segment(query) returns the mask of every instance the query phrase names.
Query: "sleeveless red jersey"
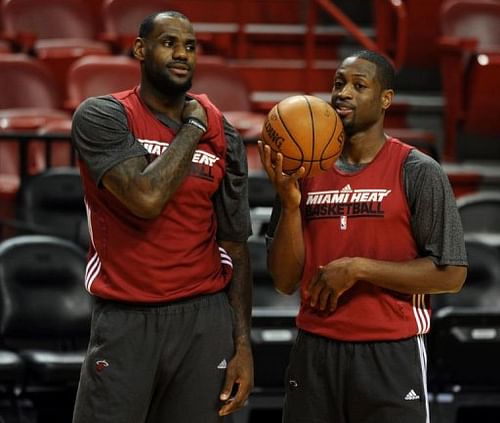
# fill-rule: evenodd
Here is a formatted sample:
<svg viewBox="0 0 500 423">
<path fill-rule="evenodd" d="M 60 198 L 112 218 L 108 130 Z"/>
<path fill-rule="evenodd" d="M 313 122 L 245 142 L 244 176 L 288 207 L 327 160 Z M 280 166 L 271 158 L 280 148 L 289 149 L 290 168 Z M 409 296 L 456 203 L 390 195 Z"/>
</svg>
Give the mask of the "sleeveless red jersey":
<svg viewBox="0 0 500 423">
<path fill-rule="evenodd" d="M 402 169 L 411 147 L 391 138 L 384 145 L 375 159 L 361 170 L 352 174 L 342 172 L 334 168 L 316 177 L 304 179 L 301 184 L 302 196 L 301 206 L 305 247 L 305 266 L 301 283 L 302 295 L 319 266 L 341 257 L 364 257 L 395 262 L 411 260 L 418 257 L 416 244 L 411 230 L 410 215 L 403 183 Z M 359 281 L 339 298 L 337 310 L 328 315 L 319 315 L 303 302 L 297 320 L 297 326 L 309 332 L 337 340 L 354 341 L 391 340 L 406 338 L 429 331 L 430 311 L 425 295 L 409 295 L 378 287 L 367 281 Z"/>
<path fill-rule="evenodd" d="M 193 96 L 205 107 L 208 117 L 208 130 L 200 141 L 192 159 L 191 171 L 167 204 L 159 217 L 152 219 L 143 219 L 132 214 L 123 204 L 104 188 L 98 187 L 91 177 L 85 163 L 80 162 L 81 174 L 83 180 L 91 237 L 86 277 L 86 288 L 91 294 L 108 299 L 136 302 L 164 302 L 219 291 L 227 284 L 231 276 L 232 262 L 227 253 L 217 245 L 216 238 L 217 222 L 211 197 L 217 190 L 224 176 L 226 147 L 222 116 L 205 95 Z M 130 131 L 149 153 L 152 160 L 166 149 L 176 133 L 159 121 L 141 100 L 137 88 L 112 95 L 123 105 L 126 112 Z"/>
</svg>

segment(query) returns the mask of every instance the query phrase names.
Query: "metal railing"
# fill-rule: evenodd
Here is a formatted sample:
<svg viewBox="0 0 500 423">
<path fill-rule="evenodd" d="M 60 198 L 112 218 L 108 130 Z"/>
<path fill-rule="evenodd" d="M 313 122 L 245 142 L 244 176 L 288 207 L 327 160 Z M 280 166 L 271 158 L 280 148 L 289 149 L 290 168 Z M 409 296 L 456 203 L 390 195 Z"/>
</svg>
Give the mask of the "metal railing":
<svg viewBox="0 0 500 423">
<path fill-rule="evenodd" d="M 306 68 L 310 75 L 314 65 L 317 35 L 315 29 L 319 12 L 324 12 L 337 22 L 363 47 L 367 49 L 376 51 L 386 55 L 387 54 L 378 43 L 364 33 L 355 22 L 354 22 L 337 6 L 330 0 L 310 0 L 308 9 L 307 24 L 306 47 Z M 397 29 L 394 57 L 389 57 L 397 70 L 402 66 L 406 55 L 407 27 L 407 15 L 405 6 L 401 0 L 374 0 L 385 2 L 395 17 Z"/>
<path fill-rule="evenodd" d="M 8 143 L 15 144 L 17 148 L 17 155 L 19 163 L 19 172 L 20 184 L 22 185 L 30 174 L 29 165 L 29 157 L 30 151 L 29 146 L 33 143 L 43 143 L 43 149 L 45 168 L 53 167 L 53 150 L 57 143 L 66 143 L 70 144 L 70 134 L 55 133 L 51 134 L 49 133 L 41 134 L 36 132 L 2 131 L 0 134 L 0 143 Z M 76 166 L 76 153 L 74 149 L 70 147 L 67 166 Z M 10 161 L 10 158 L 5 159 Z"/>
</svg>

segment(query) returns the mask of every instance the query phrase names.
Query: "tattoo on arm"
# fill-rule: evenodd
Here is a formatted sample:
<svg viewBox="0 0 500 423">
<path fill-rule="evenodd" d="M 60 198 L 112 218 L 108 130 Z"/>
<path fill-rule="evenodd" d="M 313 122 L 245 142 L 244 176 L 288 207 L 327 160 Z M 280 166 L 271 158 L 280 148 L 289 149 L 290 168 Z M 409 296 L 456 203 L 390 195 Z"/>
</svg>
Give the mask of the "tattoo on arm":
<svg viewBox="0 0 500 423">
<path fill-rule="evenodd" d="M 110 191 L 133 213 L 141 217 L 153 217 L 161 213 L 165 205 L 178 188 L 190 170 L 193 156 L 202 133 L 199 129 L 191 125 L 184 125 L 176 137 L 170 144 L 167 150 L 149 164 L 145 157 L 135 157 L 118 164 L 106 173 L 103 178 L 103 184 Z"/>
</svg>

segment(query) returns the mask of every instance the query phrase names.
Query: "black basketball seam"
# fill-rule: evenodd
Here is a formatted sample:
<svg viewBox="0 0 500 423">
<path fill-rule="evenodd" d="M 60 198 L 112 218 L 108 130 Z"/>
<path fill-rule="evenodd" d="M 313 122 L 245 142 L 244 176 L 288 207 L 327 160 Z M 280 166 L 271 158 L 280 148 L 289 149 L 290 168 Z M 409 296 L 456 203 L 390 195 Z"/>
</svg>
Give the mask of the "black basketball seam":
<svg viewBox="0 0 500 423">
<path fill-rule="evenodd" d="M 281 122 L 289 137 L 294 143 L 298 148 L 301 154 L 301 160 L 305 159 L 304 158 L 304 152 L 301 147 L 299 143 L 295 140 L 295 138 L 287 126 L 285 121 L 282 117 L 280 113 L 280 104 L 278 103 L 276 110 L 276 112 Z M 284 157 L 291 158 L 288 156 L 286 156 L 282 153 Z"/>
<path fill-rule="evenodd" d="M 336 132 L 337 126 L 339 122 L 340 119 L 337 115 L 336 117 L 336 113 L 334 110 L 335 122 L 334 128 L 333 130 L 328 141 L 325 145 L 322 152 L 321 156 L 322 160 L 320 160 L 320 166 L 323 170 L 323 168 L 321 165 L 321 161 L 324 160 L 328 160 L 336 156 L 338 154 L 333 154 L 329 156 L 323 157 L 323 152 L 325 151 L 332 141 Z"/>
<path fill-rule="evenodd" d="M 309 111 L 311 124 L 312 136 L 311 148 L 311 152 L 314 156 L 315 146 L 315 126 L 314 115 L 312 109 L 311 102 L 310 104 L 308 96 L 305 95 L 303 96 L 307 104 Z M 312 171 L 312 167 L 310 166 L 307 172 L 304 176 L 308 176 L 311 172 Z M 302 158 L 302 162 L 309 162 L 313 163 L 314 162 L 318 160 L 304 160 L 304 158 Z"/>
<path fill-rule="evenodd" d="M 284 154 L 278 149 L 274 149 L 272 145 L 269 145 L 274 153 L 281 152 L 286 160 L 291 164 L 296 161 L 297 166 L 288 169 L 287 172 L 296 172 L 303 164 L 314 164 L 319 165 L 320 169 L 324 170 L 326 169 L 323 165 L 323 161 L 327 161 L 339 155 L 338 151 L 327 156 L 323 156 L 329 145 L 333 142 L 340 119 L 336 114 L 332 107 L 333 115 L 335 119 L 333 129 L 326 144 L 322 149 L 319 159 L 306 159 L 304 156 L 304 152 L 292 133 L 292 132 L 280 112 L 280 105 L 278 102 L 276 109 L 276 114 L 290 140 L 296 145 L 300 154 L 301 158 L 295 158 Z M 313 155 L 314 154 L 316 142 L 316 131 L 313 106 L 309 100 L 310 96 L 302 95 L 302 96 L 306 103 L 310 115 L 312 138 L 311 145 Z M 303 176 L 306 177 L 313 171 L 312 166 L 309 166 L 309 168 Z"/>
</svg>

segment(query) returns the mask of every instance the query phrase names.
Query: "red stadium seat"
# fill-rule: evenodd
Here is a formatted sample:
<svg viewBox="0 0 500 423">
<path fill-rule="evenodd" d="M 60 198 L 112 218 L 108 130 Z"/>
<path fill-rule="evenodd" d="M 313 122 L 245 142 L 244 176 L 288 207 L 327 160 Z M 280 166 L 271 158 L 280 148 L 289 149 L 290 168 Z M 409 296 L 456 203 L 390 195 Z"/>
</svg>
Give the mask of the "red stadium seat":
<svg viewBox="0 0 500 423">
<path fill-rule="evenodd" d="M 468 132 L 472 132 L 482 135 L 498 134 L 498 143 L 500 143 L 500 123 L 499 119 L 500 113 L 499 99 L 500 91 L 500 54 L 480 54 L 471 65 L 468 76 L 468 81 L 465 85 L 465 93 L 466 103 L 464 106 L 464 120 L 463 129 Z"/>
<path fill-rule="evenodd" d="M 440 15 L 443 36 L 439 39 L 440 51 L 440 62 L 446 106 L 445 111 L 445 143 L 444 154 L 446 159 L 455 160 L 463 157 L 473 158 L 481 149 L 486 158 L 500 158 L 500 105 L 497 100 L 500 93 L 500 2 L 491 0 L 449 0 L 443 4 Z M 481 140 L 485 141 L 479 149 L 478 144 Z M 471 149 L 471 141 L 476 145 Z"/>
<path fill-rule="evenodd" d="M 6 40 L 0 39 L 0 54 L 11 53 L 12 53 L 11 43 Z"/>
<path fill-rule="evenodd" d="M 375 0 L 373 4 L 374 16 L 374 22 L 379 46 L 385 51 L 393 55 L 401 34 L 407 34 L 404 40 L 406 53 L 403 65 L 424 69 L 429 68 L 435 68 L 438 55 L 437 42 L 440 32 L 440 26 L 439 17 L 436 11 L 444 0 L 403 0 L 399 2 L 404 6 L 406 17 L 406 31 L 401 28 L 397 28 L 394 13 L 396 9 L 391 5 L 397 1 Z"/>
<path fill-rule="evenodd" d="M 440 94 L 441 86 L 438 57 L 439 53 L 437 42 L 440 35 L 440 23 L 437 11 L 444 0 L 373 0 L 373 24 L 375 31 L 377 44 L 382 51 L 394 58 L 394 63 L 398 71 L 398 76 L 395 82 L 397 91 L 431 93 Z"/>
<path fill-rule="evenodd" d="M 126 52 L 130 51 L 133 41 L 138 33 L 139 25 L 145 17 L 153 13 L 171 9 L 169 0 L 150 0 L 146 1 L 126 0 L 104 0 L 102 8 L 103 30 L 102 37 L 113 44 L 116 48 L 122 52 Z"/>
<path fill-rule="evenodd" d="M 120 55 L 110 56 L 96 56 L 90 55 L 82 58 L 73 63 L 68 72 L 67 88 L 68 96 L 66 102 L 66 107 L 73 110 L 80 102 L 89 97 L 107 94 L 120 91 L 131 88 L 140 83 L 140 66 L 138 61 L 127 56 Z"/>
<path fill-rule="evenodd" d="M 2 12 L 5 34 L 16 42 L 21 50 L 35 55 L 49 65 L 63 88 L 67 69 L 70 63 L 77 58 L 87 54 L 108 54 L 112 51 L 107 43 L 98 40 L 98 26 L 88 5 L 84 0 L 45 0 L 41 2 L 37 0 L 3 0 L 2 5 Z"/>
<path fill-rule="evenodd" d="M 0 198 L 7 201 L 3 202 L 4 206 L 13 199 L 19 187 L 21 171 L 30 174 L 40 172 L 45 166 L 43 145 L 36 143 L 31 143 L 26 147 L 27 153 L 25 157 L 20 157 L 20 141 L 7 135 L 4 133 L 33 131 L 50 122 L 68 120 L 71 115 L 59 109 L 60 97 L 52 76 L 45 66 L 35 59 L 23 54 L 1 54 L 0 59 L 0 120 L 0 135 L 4 134 L 0 140 Z M 21 159 L 25 160 L 26 168 L 21 170 Z"/>
<path fill-rule="evenodd" d="M 0 55 L 0 85 L 1 83 L 0 109 L 31 108 L 58 109 L 61 104 L 61 96 L 53 77 L 47 67 L 38 60 L 24 54 L 6 54 Z"/>
<path fill-rule="evenodd" d="M 6 36 L 4 26 L 4 22 L 2 14 L 2 9 L 0 6 L 0 52 L 1 54 L 6 53 L 12 53 L 13 51 L 13 45 L 10 39 Z"/>
<path fill-rule="evenodd" d="M 71 129 L 72 121 L 69 119 L 66 120 L 56 121 L 49 122 L 38 129 L 37 134 L 46 138 L 51 138 L 50 145 L 50 162 L 46 164 L 45 168 L 54 167 L 67 167 L 76 165 L 76 156 L 71 143 Z M 56 138 L 52 139 L 55 134 Z"/>
<path fill-rule="evenodd" d="M 188 15 L 196 28 L 196 22 L 200 20 L 199 15 L 203 15 L 203 11 L 202 4 L 196 5 L 184 1 L 179 4 L 175 4 L 170 0 L 150 0 L 146 1 L 126 0 L 103 0 L 102 11 L 102 31 L 100 38 L 108 42 L 113 45 L 115 53 L 129 54 L 134 40 L 137 37 L 140 24 L 145 17 L 154 13 L 169 10 L 177 10 Z M 227 37 L 223 34 L 204 31 L 197 31 L 197 42 L 199 51 L 213 50 L 215 42 L 214 39 L 221 39 L 221 43 L 225 43 Z M 197 11 L 194 18 L 191 17 L 193 9 Z M 215 7 L 207 2 L 206 6 L 213 9 Z"/>
<path fill-rule="evenodd" d="M 257 113 L 253 111 L 251 102 L 250 93 L 246 82 L 238 70 L 230 66 L 227 62 L 220 58 L 200 55 L 198 61 L 191 91 L 194 93 L 206 93 L 211 100 L 222 111 L 226 117 L 240 132 L 245 139 L 250 140 L 256 140 L 260 135 L 263 123 L 266 115 L 262 113 Z"/>
<path fill-rule="evenodd" d="M 443 3 L 441 14 L 441 26 L 442 34 L 446 37 L 452 37 L 462 39 L 475 39 L 476 46 L 478 50 L 485 51 L 491 50 L 498 51 L 500 43 L 500 28 L 497 21 L 500 17 L 500 5 L 498 1 L 494 0 L 448 0 Z"/>
</svg>

